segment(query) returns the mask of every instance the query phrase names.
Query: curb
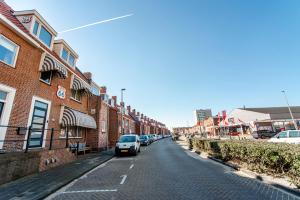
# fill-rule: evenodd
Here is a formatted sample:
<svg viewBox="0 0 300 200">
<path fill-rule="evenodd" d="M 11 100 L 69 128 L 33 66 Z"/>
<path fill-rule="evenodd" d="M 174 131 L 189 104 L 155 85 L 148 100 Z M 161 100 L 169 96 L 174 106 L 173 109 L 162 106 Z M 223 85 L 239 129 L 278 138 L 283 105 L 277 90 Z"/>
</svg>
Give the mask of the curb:
<svg viewBox="0 0 300 200">
<path fill-rule="evenodd" d="M 44 199 L 48 197 L 62 188 L 69 184 L 75 180 L 79 178 L 90 171 L 94 169 L 100 165 L 112 159 L 113 157 L 114 159 L 114 155 L 111 155 L 111 156 L 103 160 L 104 161 L 98 164 L 99 165 L 94 166 L 91 168 L 79 174 L 79 175 L 72 179 L 67 181 L 58 187 L 52 190 L 47 191 L 47 194 L 41 195 L 42 196 L 37 199 L 41 200 Z"/>
<path fill-rule="evenodd" d="M 208 156 L 208 158 L 212 160 L 227 166 L 232 168 L 237 171 L 240 171 L 241 167 L 237 165 L 225 162 L 219 159 L 215 158 L 211 156 Z"/>
</svg>

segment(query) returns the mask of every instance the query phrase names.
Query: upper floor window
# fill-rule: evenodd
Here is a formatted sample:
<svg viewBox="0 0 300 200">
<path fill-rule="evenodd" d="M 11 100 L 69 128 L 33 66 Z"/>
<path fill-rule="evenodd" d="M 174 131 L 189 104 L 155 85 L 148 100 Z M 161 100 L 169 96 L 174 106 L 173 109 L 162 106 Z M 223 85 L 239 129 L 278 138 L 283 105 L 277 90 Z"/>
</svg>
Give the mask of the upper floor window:
<svg viewBox="0 0 300 200">
<path fill-rule="evenodd" d="M 13 67 L 15 66 L 17 54 L 19 49 L 18 46 L 6 38 L 4 36 L 0 35 L 0 61 L 1 61 Z"/>
<path fill-rule="evenodd" d="M 66 61 L 69 65 L 73 67 L 75 64 L 75 57 L 68 51 L 64 48 L 63 47 L 61 54 L 62 59 Z"/>
<path fill-rule="evenodd" d="M 48 32 L 44 26 L 42 26 L 40 31 L 39 38 L 42 42 L 43 41 L 49 48 L 51 46 L 52 36 L 49 31 Z"/>
<path fill-rule="evenodd" d="M 39 27 L 39 22 L 35 21 L 35 23 L 33 29 L 33 34 L 36 35 L 37 35 Z"/>
<path fill-rule="evenodd" d="M 41 72 L 40 80 L 43 82 L 48 83 L 46 84 L 50 84 L 51 83 L 52 71 L 44 71 L 46 72 Z"/>
<path fill-rule="evenodd" d="M 75 60 L 74 56 L 70 54 L 69 57 L 69 61 L 68 62 L 70 66 L 74 66 L 75 62 Z"/>
<path fill-rule="evenodd" d="M 64 48 L 63 48 L 61 57 L 66 61 L 68 61 L 68 51 Z"/>
<path fill-rule="evenodd" d="M 81 100 L 82 94 L 80 90 L 72 90 L 74 89 L 71 90 L 72 94 L 72 99 L 73 99 L 80 102 Z"/>
</svg>

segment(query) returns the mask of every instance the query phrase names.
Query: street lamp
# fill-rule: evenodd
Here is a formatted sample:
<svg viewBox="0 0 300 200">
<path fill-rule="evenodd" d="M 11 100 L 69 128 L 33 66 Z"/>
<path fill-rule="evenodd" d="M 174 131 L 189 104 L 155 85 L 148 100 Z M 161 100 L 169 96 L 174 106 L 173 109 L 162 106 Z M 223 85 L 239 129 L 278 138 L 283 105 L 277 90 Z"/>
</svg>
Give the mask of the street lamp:
<svg viewBox="0 0 300 200">
<path fill-rule="evenodd" d="M 123 88 L 121 90 L 121 134 L 123 135 L 124 134 L 123 123 L 123 111 L 124 107 L 123 96 L 123 92 L 127 89 Z"/>
<path fill-rule="evenodd" d="M 280 91 L 283 93 L 285 99 L 290 113 L 292 120 L 294 124 L 295 129 L 298 130 L 297 124 L 296 121 L 295 121 L 290 107 L 286 93 L 286 91 L 284 90 Z"/>
</svg>

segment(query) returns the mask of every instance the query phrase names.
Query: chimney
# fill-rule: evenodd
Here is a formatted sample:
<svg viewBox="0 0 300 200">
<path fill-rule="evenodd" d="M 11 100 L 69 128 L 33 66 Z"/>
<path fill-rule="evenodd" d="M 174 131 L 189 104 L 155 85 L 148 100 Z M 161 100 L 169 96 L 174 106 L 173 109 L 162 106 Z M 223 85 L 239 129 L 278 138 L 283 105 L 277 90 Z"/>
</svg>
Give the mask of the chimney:
<svg viewBox="0 0 300 200">
<path fill-rule="evenodd" d="M 140 112 L 137 112 L 137 116 L 140 116 Z"/>
<path fill-rule="evenodd" d="M 132 112 L 135 117 L 136 115 L 136 110 L 134 109 L 133 108 Z"/>
<path fill-rule="evenodd" d="M 129 106 L 131 105 L 127 106 L 127 109 L 130 114 L 131 112 L 131 106 Z"/>
<path fill-rule="evenodd" d="M 101 86 L 100 89 L 100 94 L 106 94 L 106 90 L 107 90 L 106 86 Z"/>
<path fill-rule="evenodd" d="M 86 78 L 91 85 L 92 79 L 92 73 L 90 72 L 84 72 L 83 74 Z M 1 0 L 0 1 L 1 3 Z"/>
<path fill-rule="evenodd" d="M 145 114 L 141 113 L 141 118 L 144 119 L 144 115 Z"/>
<path fill-rule="evenodd" d="M 112 98 L 114 101 L 114 105 L 116 108 L 117 102 L 117 96 L 112 96 Z"/>
</svg>

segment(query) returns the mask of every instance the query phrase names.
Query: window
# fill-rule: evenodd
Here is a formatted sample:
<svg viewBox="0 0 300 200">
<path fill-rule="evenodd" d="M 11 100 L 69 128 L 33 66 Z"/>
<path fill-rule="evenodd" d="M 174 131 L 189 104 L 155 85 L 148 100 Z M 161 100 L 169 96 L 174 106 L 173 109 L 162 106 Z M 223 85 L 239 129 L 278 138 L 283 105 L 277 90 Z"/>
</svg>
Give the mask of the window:
<svg viewBox="0 0 300 200">
<path fill-rule="evenodd" d="M 289 131 L 289 137 L 291 138 L 300 137 L 300 132 L 298 131 Z"/>
<path fill-rule="evenodd" d="M 284 132 L 280 132 L 278 135 L 279 138 L 287 138 L 287 132 L 285 130 Z"/>
<path fill-rule="evenodd" d="M 70 54 L 69 57 L 69 61 L 68 62 L 70 66 L 74 66 L 75 62 L 75 60 L 74 56 Z"/>
<path fill-rule="evenodd" d="M 78 101 L 81 101 L 81 97 L 82 95 L 80 90 L 71 90 L 72 94 L 72 98 Z"/>
<path fill-rule="evenodd" d="M 1 119 L 4 108 L 4 104 L 7 96 L 7 93 L 3 91 L 0 91 L 0 121 Z"/>
<path fill-rule="evenodd" d="M 68 127 L 68 137 L 71 138 L 82 138 L 84 130 L 85 130 L 85 128 L 79 127 Z M 65 127 L 61 129 L 61 131 L 60 136 L 65 138 L 66 136 L 67 127 L 66 129 Z"/>
<path fill-rule="evenodd" d="M 39 24 L 36 20 L 34 26 L 33 30 L 33 34 L 36 35 L 37 35 L 39 27 Z"/>
<path fill-rule="evenodd" d="M 64 48 L 63 48 L 61 57 L 66 61 L 68 60 L 68 51 Z"/>
<path fill-rule="evenodd" d="M 7 39 L 4 36 L 0 35 L 0 60 L 5 63 L 14 67 L 15 65 L 16 57 L 18 50 L 18 46 Z"/>
<path fill-rule="evenodd" d="M 52 71 L 47 71 L 45 72 L 41 72 L 40 80 L 48 84 L 50 84 L 51 83 Z"/>
<path fill-rule="evenodd" d="M 42 26 L 40 31 L 39 38 L 42 42 L 43 41 L 49 48 L 51 46 L 52 36 L 46 29 L 44 26 Z"/>
</svg>

